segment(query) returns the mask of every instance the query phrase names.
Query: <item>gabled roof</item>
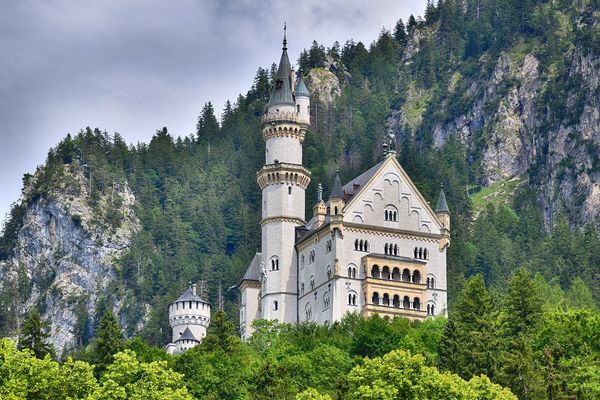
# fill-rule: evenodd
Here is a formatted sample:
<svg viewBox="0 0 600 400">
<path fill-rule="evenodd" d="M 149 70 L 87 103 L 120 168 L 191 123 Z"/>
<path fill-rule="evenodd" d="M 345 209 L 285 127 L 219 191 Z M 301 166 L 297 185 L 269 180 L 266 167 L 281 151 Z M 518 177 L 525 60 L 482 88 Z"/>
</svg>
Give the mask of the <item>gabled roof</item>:
<svg viewBox="0 0 600 400">
<path fill-rule="evenodd" d="M 309 97 L 309 92 L 301 75 L 298 81 L 295 93 L 296 96 L 302 96 Z"/>
<path fill-rule="evenodd" d="M 247 280 L 254 281 L 260 281 L 260 276 L 261 271 L 260 269 L 262 261 L 262 253 L 256 253 L 249 266 L 246 272 L 241 281 Z"/>
<path fill-rule="evenodd" d="M 366 171 L 343 186 L 343 192 L 347 198 L 347 201 L 353 196 L 359 192 L 369 181 L 373 177 L 380 167 L 383 162 L 383 160 L 377 164 Z"/>
<path fill-rule="evenodd" d="M 189 340 L 199 342 L 199 341 L 193 334 L 189 328 L 190 327 L 186 327 L 186 328 L 179 338 L 174 342 L 176 342 L 184 340 Z"/>
<path fill-rule="evenodd" d="M 448 212 L 449 214 L 449 209 L 447 203 L 444 191 L 443 190 L 443 185 L 442 187 L 439 196 L 435 212 Z"/>
</svg>

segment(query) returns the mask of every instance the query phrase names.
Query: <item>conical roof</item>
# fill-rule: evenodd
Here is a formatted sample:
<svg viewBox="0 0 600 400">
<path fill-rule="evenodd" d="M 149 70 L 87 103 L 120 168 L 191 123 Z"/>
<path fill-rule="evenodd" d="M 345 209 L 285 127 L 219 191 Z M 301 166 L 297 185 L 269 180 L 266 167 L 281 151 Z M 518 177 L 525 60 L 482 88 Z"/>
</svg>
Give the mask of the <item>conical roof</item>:
<svg viewBox="0 0 600 400">
<path fill-rule="evenodd" d="M 188 340 L 199 342 L 199 341 L 193 334 L 189 328 L 190 327 L 186 327 L 186 328 L 179 338 L 175 341 Z"/>
<path fill-rule="evenodd" d="M 174 303 L 178 302 L 189 301 L 195 301 L 207 303 L 207 302 L 200 297 L 197 293 L 194 293 L 194 290 L 191 285 L 190 286 Z"/>
<path fill-rule="evenodd" d="M 342 198 L 343 194 L 341 182 L 339 175 L 339 171 L 340 170 L 336 171 L 336 177 L 335 177 L 330 196 L 329 199 L 336 198 Z"/>
<path fill-rule="evenodd" d="M 282 53 L 272 92 L 269 101 L 268 106 L 283 105 L 294 105 L 294 101 L 291 86 L 292 80 L 291 82 L 292 76 L 291 65 L 287 53 L 286 40 L 284 37 L 284 44 Z"/>
<path fill-rule="evenodd" d="M 435 212 L 448 212 L 449 214 L 449 209 L 447 203 L 444 191 L 443 190 L 443 186 L 441 187 L 438 199 L 438 200 Z"/>
<path fill-rule="evenodd" d="M 295 95 L 298 96 L 302 96 L 309 97 L 309 92 L 301 75 L 300 77 L 296 88 Z"/>
</svg>

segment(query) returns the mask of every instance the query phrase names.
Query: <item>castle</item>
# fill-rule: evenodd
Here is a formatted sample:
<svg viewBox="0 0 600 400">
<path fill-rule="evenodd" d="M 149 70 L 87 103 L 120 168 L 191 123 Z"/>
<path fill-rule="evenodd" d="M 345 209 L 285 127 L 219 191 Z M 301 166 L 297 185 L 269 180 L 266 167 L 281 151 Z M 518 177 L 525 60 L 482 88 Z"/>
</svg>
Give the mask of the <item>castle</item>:
<svg viewBox="0 0 600 400">
<path fill-rule="evenodd" d="M 206 335 L 207 328 L 210 322 L 211 312 L 211 307 L 209 303 L 202 299 L 198 293 L 196 284 L 190 284 L 189 288 L 175 301 L 169 305 L 169 322 L 172 329 L 172 342 L 165 346 L 165 350 L 170 354 L 179 354 L 199 344 Z"/>
<path fill-rule="evenodd" d="M 310 171 L 302 165 L 302 144 L 310 124 L 310 102 L 309 93 L 302 77 L 296 80 L 287 53 L 287 42 L 284 34 L 282 54 L 266 113 L 262 118 L 262 136 L 266 145 L 265 164 L 257 173 L 257 182 L 262 190 L 261 251 L 255 255 L 240 283 L 240 335 L 247 339 L 252 333 L 252 322 L 257 319 L 276 320 L 286 323 L 309 321 L 325 324 L 340 320 L 346 313 L 377 314 L 390 317 L 401 316 L 419 320 L 446 312 L 447 304 L 446 260 L 450 237 L 450 214 L 442 189 L 434 212 L 398 162 L 394 149 L 386 150 L 382 161 L 343 186 L 337 173 L 329 197 L 324 201 L 320 184 L 312 218 L 305 221 L 305 192 L 311 180 Z"/>
</svg>

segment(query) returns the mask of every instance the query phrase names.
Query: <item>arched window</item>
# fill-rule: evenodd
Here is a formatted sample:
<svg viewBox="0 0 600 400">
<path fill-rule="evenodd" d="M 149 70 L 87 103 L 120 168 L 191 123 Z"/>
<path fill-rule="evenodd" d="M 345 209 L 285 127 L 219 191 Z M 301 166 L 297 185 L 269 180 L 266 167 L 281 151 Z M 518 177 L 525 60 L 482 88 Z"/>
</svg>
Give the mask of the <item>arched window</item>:
<svg viewBox="0 0 600 400">
<path fill-rule="evenodd" d="M 419 271 L 414 269 L 412 277 L 412 282 L 415 283 L 421 283 L 421 275 Z"/>
<path fill-rule="evenodd" d="M 359 249 L 360 251 L 364 251 L 364 244 L 363 240 L 360 240 L 359 245 Z"/>
<path fill-rule="evenodd" d="M 394 295 L 393 300 L 393 307 L 398 308 L 400 307 L 400 299 L 399 295 Z"/>
<path fill-rule="evenodd" d="M 350 291 L 348 295 L 348 305 L 354 306 L 358 305 L 356 304 L 357 296 L 356 292 L 352 291 Z"/>
<path fill-rule="evenodd" d="M 271 258 L 271 270 L 274 271 L 278 271 L 279 269 L 279 260 L 277 256 L 275 256 Z"/>
<path fill-rule="evenodd" d="M 369 249 L 369 245 L 368 241 L 365 240 L 364 247 L 364 251 L 367 251 L 368 253 Z"/>
<path fill-rule="evenodd" d="M 310 302 L 306 304 L 305 309 L 305 317 L 306 321 L 310 321 L 312 318 L 312 310 Z"/>
<path fill-rule="evenodd" d="M 428 252 L 426 248 L 423 251 L 423 257 L 424 259 L 428 259 Z"/>
<path fill-rule="evenodd" d="M 417 297 L 415 297 L 413 301 L 413 309 L 416 310 L 420 310 L 420 299 Z"/>
<path fill-rule="evenodd" d="M 330 292 L 326 291 L 323 296 L 323 310 L 325 310 L 329 309 L 330 305 L 330 298 L 329 293 Z"/>
<path fill-rule="evenodd" d="M 300 113 L 300 105 L 297 105 L 297 113 Z"/>
<path fill-rule="evenodd" d="M 431 315 L 435 315 L 435 306 L 433 303 L 430 308 Z"/>
<path fill-rule="evenodd" d="M 292 193 L 292 188 L 290 185 L 288 188 L 288 195 L 291 195 Z"/>
<path fill-rule="evenodd" d="M 326 253 L 328 253 L 332 251 L 332 242 L 331 240 L 327 240 L 326 245 Z"/>
<path fill-rule="evenodd" d="M 397 221 L 397 213 L 395 210 L 393 213 L 393 221 Z"/>
<path fill-rule="evenodd" d="M 387 205 L 385 208 L 384 213 L 384 219 L 385 221 L 389 221 L 396 222 L 397 220 L 397 210 L 395 206 L 391 205 Z"/>
<path fill-rule="evenodd" d="M 375 265 L 372 266 L 371 273 L 371 277 L 374 278 L 380 278 L 380 270 L 379 266 L 375 264 Z"/>
<path fill-rule="evenodd" d="M 305 257 L 303 254 L 301 258 L 301 263 L 300 268 L 303 269 L 304 269 L 305 265 Z"/>
<path fill-rule="evenodd" d="M 408 296 L 404 296 L 403 301 L 403 308 L 407 309 L 410 308 L 410 298 Z"/>
<path fill-rule="evenodd" d="M 355 251 L 358 251 L 359 249 L 359 240 L 357 239 L 355 239 L 354 246 Z"/>
<path fill-rule="evenodd" d="M 404 269 L 402 273 L 402 281 L 406 282 L 410 282 L 410 271 L 408 269 Z"/>
<path fill-rule="evenodd" d="M 431 308 L 430 304 L 427 304 L 426 309 L 426 313 L 427 315 L 431 315 L 430 310 L 430 306 Z"/>
<path fill-rule="evenodd" d="M 399 268 L 395 267 L 392 272 L 392 280 L 399 281 L 401 280 L 401 276 Z"/>
<path fill-rule="evenodd" d="M 315 251 L 313 250 L 311 250 L 309 254 L 309 264 L 314 263 L 315 259 Z"/>
<path fill-rule="evenodd" d="M 380 300 L 378 292 L 374 292 L 372 296 L 372 303 L 376 305 L 379 305 L 379 300 Z"/>
<path fill-rule="evenodd" d="M 384 246 L 384 254 L 386 254 L 387 256 L 388 252 L 388 245 L 387 242 Z"/>
<path fill-rule="evenodd" d="M 327 273 L 326 271 L 327 276 L 327 280 L 330 280 L 332 276 L 332 271 L 330 266 L 327 267 Z"/>
<path fill-rule="evenodd" d="M 382 304 L 385 306 L 389 306 L 390 303 L 389 294 L 385 293 L 383 296 L 383 299 Z"/>
<path fill-rule="evenodd" d="M 418 258 L 418 249 L 416 246 L 414 249 L 414 257 L 415 259 Z"/>
<path fill-rule="evenodd" d="M 301 285 L 301 296 L 304 295 L 305 291 L 305 285 L 303 282 Z"/>
<path fill-rule="evenodd" d="M 348 278 L 356 279 L 354 278 L 356 278 L 356 266 L 355 266 L 352 264 L 350 264 L 348 268 Z"/>
<path fill-rule="evenodd" d="M 394 255 L 397 256 L 398 256 L 398 246 L 396 243 L 394 246 Z"/>
<path fill-rule="evenodd" d="M 311 291 L 314 290 L 315 286 L 315 281 L 314 276 L 311 275 L 310 280 Z"/>
<path fill-rule="evenodd" d="M 278 310 L 278 302 L 276 299 L 273 303 L 273 310 L 276 311 Z"/>
<path fill-rule="evenodd" d="M 385 210 L 384 213 L 384 220 L 387 221 L 388 221 L 388 210 Z"/>
<path fill-rule="evenodd" d="M 435 288 L 435 279 L 434 277 L 430 277 L 430 288 L 433 289 Z"/>
<path fill-rule="evenodd" d="M 384 266 L 382 270 L 382 274 L 381 278 L 384 279 L 389 280 L 390 278 L 390 271 L 388 266 Z"/>
</svg>

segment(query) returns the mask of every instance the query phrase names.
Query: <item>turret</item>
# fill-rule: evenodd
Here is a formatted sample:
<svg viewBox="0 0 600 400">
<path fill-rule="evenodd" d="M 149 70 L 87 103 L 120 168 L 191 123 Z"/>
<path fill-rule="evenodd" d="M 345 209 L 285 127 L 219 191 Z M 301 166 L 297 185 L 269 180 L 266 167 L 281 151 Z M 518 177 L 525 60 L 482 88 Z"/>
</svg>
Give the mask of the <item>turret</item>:
<svg viewBox="0 0 600 400">
<path fill-rule="evenodd" d="M 445 194 L 443 190 L 443 185 L 441 185 L 440 192 L 435 212 L 438 219 L 441 222 L 442 226 L 441 232 L 444 238 L 439 243 L 440 249 L 450 245 L 450 214 L 446 199 Z"/>
<path fill-rule="evenodd" d="M 317 192 L 317 202 L 313 208 L 313 216 L 315 219 L 315 228 L 317 228 L 324 224 L 326 217 L 327 211 L 327 207 L 325 203 L 322 198 L 323 189 L 321 184 L 319 182 Z"/>
<path fill-rule="evenodd" d="M 332 216 L 337 215 L 341 215 L 344 205 L 345 207 L 345 202 L 342 189 L 341 181 L 339 175 L 339 170 L 337 170 L 328 203 L 329 211 Z"/>
<path fill-rule="evenodd" d="M 298 115 L 300 121 L 310 126 L 310 99 L 308 90 L 301 75 L 300 75 L 296 89 L 295 93 L 296 111 Z"/>
<path fill-rule="evenodd" d="M 201 298 L 197 292 L 197 284 L 190 284 L 189 288 L 175 301 L 169 305 L 169 321 L 173 331 L 172 341 L 175 345 L 175 353 L 184 351 L 189 348 L 194 338 L 199 344 L 205 336 L 207 328 L 210 322 L 211 310 L 210 304 Z"/>
</svg>

